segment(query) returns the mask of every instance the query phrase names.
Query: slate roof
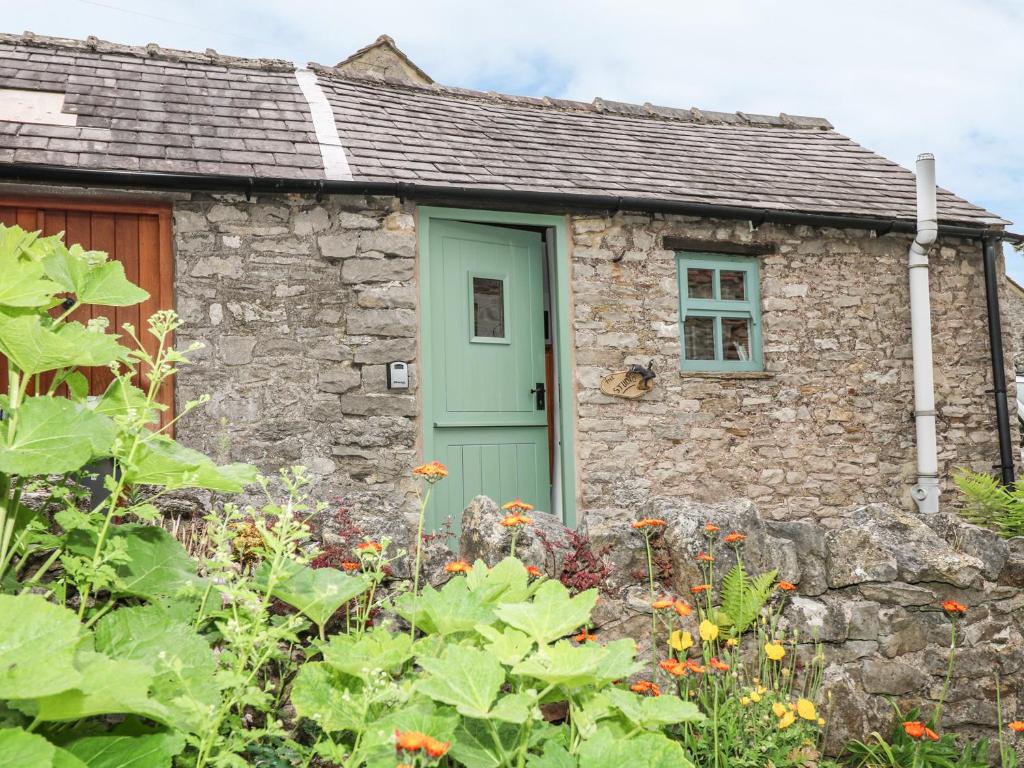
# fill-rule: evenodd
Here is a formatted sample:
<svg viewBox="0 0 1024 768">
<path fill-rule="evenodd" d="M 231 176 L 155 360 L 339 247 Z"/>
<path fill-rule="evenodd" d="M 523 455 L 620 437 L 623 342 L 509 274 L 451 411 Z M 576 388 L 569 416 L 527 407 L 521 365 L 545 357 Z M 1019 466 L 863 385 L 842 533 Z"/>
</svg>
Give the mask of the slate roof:
<svg viewBox="0 0 1024 768">
<path fill-rule="evenodd" d="M 355 182 L 407 182 L 436 187 L 452 186 L 496 190 L 535 190 L 571 194 L 599 194 L 806 212 L 914 219 L 915 183 L 911 172 L 853 142 L 821 118 L 716 113 L 596 100 L 591 103 L 482 93 L 432 84 L 402 84 L 358 77 L 334 68 L 311 65 L 333 110 L 338 131 Z M 78 113 L 78 127 L 0 122 L 0 172 L 4 163 L 217 175 L 320 179 L 325 175 L 308 107 L 289 61 L 228 58 L 211 51 L 201 53 L 121 46 L 90 38 L 86 41 L 0 35 L 0 87 L 66 91 L 65 110 Z M 979 226 L 1008 222 L 944 190 L 939 190 L 939 214 L 942 221 Z"/>
</svg>

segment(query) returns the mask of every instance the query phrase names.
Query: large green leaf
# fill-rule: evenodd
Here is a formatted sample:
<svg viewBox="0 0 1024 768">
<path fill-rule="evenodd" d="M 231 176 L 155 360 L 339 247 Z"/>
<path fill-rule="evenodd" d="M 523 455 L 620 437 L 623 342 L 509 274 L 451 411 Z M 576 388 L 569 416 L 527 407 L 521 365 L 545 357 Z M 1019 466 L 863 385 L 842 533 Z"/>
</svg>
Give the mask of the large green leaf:
<svg viewBox="0 0 1024 768">
<path fill-rule="evenodd" d="M 111 382 L 99 401 L 93 407 L 94 411 L 110 418 L 127 415 L 133 412 L 138 412 L 147 407 L 147 396 L 142 390 L 120 378 L 115 378 Z M 149 421 L 156 421 L 156 415 L 155 411 L 149 414 Z M 166 407 L 158 404 L 154 408 L 161 409 Z"/>
<path fill-rule="evenodd" d="M 155 675 L 149 694 L 170 709 L 178 726 L 195 732 L 220 700 L 219 687 L 215 677 L 217 661 L 208 643 L 187 624 L 171 619 L 163 609 L 154 605 L 121 608 L 102 618 L 95 628 L 96 650 L 115 658 L 150 662 L 154 667 Z"/>
<path fill-rule="evenodd" d="M 105 253 L 97 251 L 86 251 L 76 244 L 69 249 L 56 249 L 42 261 L 49 277 L 58 283 L 67 291 L 75 294 L 80 303 L 109 306 L 130 306 L 146 300 L 150 296 L 147 292 L 127 280 L 122 263 L 115 261 L 108 261 Z"/>
<path fill-rule="evenodd" d="M 346 674 L 368 680 L 377 669 L 392 673 L 413 656 L 413 641 L 407 633 L 394 634 L 386 629 L 374 629 L 360 636 L 352 634 L 341 634 L 333 636 L 322 650 L 324 661 L 336 669 Z"/>
<path fill-rule="evenodd" d="M 494 610 L 481 593 L 470 591 L 464 579 L 451 579 L 440 591 L 426 585 L 419 596 L 406 592 L 396 602 L 396 612 L 426 632 L 443 636 L 473 630 L 479 625 L 493 624 L 495 620 Z"/>
<path fill-rule="evenodd" d="M 6 419 L 0 423 L 0 472 L 22 475 L 60 474 L 81 468 L 93 458 L 108 455 L 115 436 L 115 427 L 111 420 L 90 410 L 84 405 L 62 398 L 40 397 L 25 398 L 17 412 L 17 419 Z"/>
<path fill-rule="evenodd" d="M 297 714 L 315 722 L 324 730 L 329 732 L 346 731 L 360 731 L 365 728 L 364 715 L 353 703 L 359 698 L 353 694 L 348 685 L 361 685 L 357 681 L 345 678 L 328 664 L 321 662 L 306 662 L 300 669 L 292 685 L 291 700 Z"/>
<path fill-rule="evenodd" d="M 198 587 L 205 582 L 196 574 L 195 563 L 181 544 L 167 531 L 160 527 L 140 524 L 124 524 L 111 527 L 108 539 L 121 541 L 128 560 L 116 566 L 116 581 L 112 588 L 116 594 L 140 597 L 149 600 L 175 596 L 185 590 Z M 66 538 L 67 548 L 75 554 L 90 555 L 95 551 L 96 533 L 87 529 L 76 529 L 69 532 Z"/>
<path fill-rule="evenodd" d="M 117 360 L 124 360 L 128 351 L 117 342 L 117 337 L 99 330 L 91 330 L 77 322 L 65 322 L 51 329 L 49 317 L 45 320 L 38 314 L 23 314 L 12 317 L 0 314 L 0 351 L 10 359 L 23 373 L 30 375 L 56 369 L 81 366 L 106 365 Z"/>
<path fill-rule="evenodd" d="M 61 286 L 46 278 L 41 264 L 21 256 L 12 249 L 0 249 L 0 305 L 4 306 L 25 308 L 32 307 L 43 307 L 50 304 L 54 295 L 62 290 Z"/>
<path fill-rule="evenodd" d="M 0 728 L 0 766 L 12 768 L 87 768 L 87 764 L 72 754 L 54 745 L 42 736 L 25 731 L 19 728 Z"/>
<path fill-rule="evenodd" d="M 200 452 L 187 448 L 162 435 L 156 435 L 139 446 L 130 465 L 126 470 L 126 480 L 131 484 L 144 484 L 161 486 L 168 489 L 191 488 L 201 488 L 218 491 L 236 493 L 255 480 L 256 468 L 246 464 L 235 464 L 219 466 Z"/>
<path fill-rule="evenodd" d="M 627 638 L 602 646 L 591 643 L 579 646 L 563 641 L 539 649 L 512 669 L 516 675 L 533 677 L 546 683 L 560 685 L 569 688 L 606 683 L 619 679 L 627 678 L 640 667 L 635 660 L 635 643 Z"/>
<path fill-rule="evenodd" d="M 29 594 L 17 595 L 0 595 L 0 699 L 27 698 L 54 694 L 77 685 L 82 677 L 75 666 L 75 653 L 82 637 L 82 627 L 76 615 L 67 609 L 50 603 L 41 596 Z"/>
<path fill-rule="evenodd" d="M 285 574 L 273 587 L 271 594 L 301 612 L 319 626 L 323 626 L 340 607 L 369 589 L 370 581 L 363 575 L 349 575 L 332 568 L 315 569 L 288 561 L 285 566 Z M 256 581 L 262 588 L 266 588 L 270 565 L 264 563 L 255 575 Z"/>
<path fill-rule="evenodd" d="M 483 561 L 478 561 L 465 578 L 469 590 L 477 594 L 482 602 L 518 602 L 526 599 L 531 591 L 528 574 L 522 562 L 515 558 L 507 557 L 492 568 L 488 568 Z"/>
<path fill-rule="evenodd" d="M 512 666 L 520 662 L 534 646 L 534 641 L 524 633 L 518 630 L 506 627 L 501 631 L 494 627 L 485 625 L 479 625 L 474 629 L 487 640 L 484 646 L 485 650 L 503 664 Z"/>
<path fill-rule="evenodd" d="M 495 743 L 494 732 L 489 728 L 489 724 L 479 720 L 463 719 L 455 730 L 449 755 L 467 768 L 498 768 L 509 764 L 501 758 Z M 498 723 L 496 729 L 498 742 L 505 753 L 513 751 L 517 745 L 520 728 L 510 724 Z"/>
<path fill-rule="evenodd" d="M 627 765 L 648 768 L 693 768 L 693 764 L 686 757 L 680 744 L 660 734 L 645 733 L 625 740 L 607 728 L 600 728 L 596 735 L 583 743 L 579 751 L 580 764 L 589 768 L 620 768 Z"/>
<path fill-rule="evenodd" d="M 363 736 L 363 745 L 367 748 L 365 757 L 367 768 L 395 768 L 395 752 L 393 740 L 395 731 L 414 731 L 428 735 L 442 742 L 451 742 L 460 718 L 454 711 L 447 707 L 437 705 L 427 699 L 415 699 L 404 707 L 392 710 L 368 726 Z"/>
<path fill-rule="evenodd" d="M 173 758 L 184 749 L 184 738 L 178 733 L 156 733 L 135 736 L 113 735 L 81 738 L 67 745 L 66 749 L 90 768 L 169 768 Z"/>
<path fill-rule="evenodd" d="M 605 692 L 614 707 L 635 725 L 644 728 L 656 728 L 662 726 L 686 722 L 691 723 L 700 722 L 705 719 L 696 704 L 683 700 L 676 696 L 643 697 L 622 689 L 612 688 Z"/>
<path fill-rule="evenodd" d="M 489 719 L 494 702 L 505 680 L 505 670 L 497 659 L 485 651 L 467 647 L 448 646 L 439 658 L 420 657 L 417 661 L 428 675 L 416 683 L 416 689 L 421 693 L 437 701 L 454 706 L 460 714 L 470 718 Z M 501 718 L 516 722 L 524 722 L 526 715 L 526 707 L 520 707 L 512 713 L 516 718 L 521 714 L 521 719 Z"/>
<path fill-rule="evenodd" d="M 560 581 L 546 581 L 537 589 L 532 602 L 511 603 L 498 605 L 495 609 L 498 618 L 513 627 L 522 631 L 542 645 L 553 641 L 587 625 L 597 599 L 597 590 L 591 589 L 573 597 Z"/>
<path fill-rule="evenodd" d="M 133 714 L 144 716 L 166 724 L 170 719 L 170 713 L 163 705 L 149 697 L 148 691 L 153 678 L 152 665 L 140 661 L 116 660 L 92 651 L 80 651 L 75 661 L 82 677 L 73 688 L 45 697 L 36 697 L 28 701 L 14 700 L 13 705 L 41 721 L 70 721 L 98 715 Z"/>
<path fill-rule="evenodd" d="M 527 759 L 527 768 L 577 768 L 577 763 L 574 757 L 561 745 L 554 742 L 546 742 L 541 755 L 530 754 Z"/>
</svg>

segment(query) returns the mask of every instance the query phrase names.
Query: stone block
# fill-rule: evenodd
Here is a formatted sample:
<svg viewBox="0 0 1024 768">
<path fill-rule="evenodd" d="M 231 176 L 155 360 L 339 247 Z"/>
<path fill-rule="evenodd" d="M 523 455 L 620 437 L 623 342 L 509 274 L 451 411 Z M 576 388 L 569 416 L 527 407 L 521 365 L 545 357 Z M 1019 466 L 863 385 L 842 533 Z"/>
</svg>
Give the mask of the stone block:
<svg viewBox="0 0 1024 768">
<path fill-rule="evenodd" d="M 397 339 L 385 339 L 375 340 L 356 348 L 354 355 L 354 362 L 362 364 L 376 364 L 397 361 L 414 362 L 416 355 L 416 347 L 415 340 L 410 338 L 401 338 Z"/>
<path fill-rule="evenodd" d="M 411 337 L 415 335 L 417 327 L 416 314 L 413 310 L 405 309 L 359 309 L 346 312 L 346 329 L 349 334 L 356 335 L 368 335 L 398 337 Z"/>
<path fill-rule="evenodd" d="M 929 682 L 930 676 L 918 666 L 900 661 L 869 659 L 861 663 L 861 679 L 864 690 L 869 693 L 892 695 L 906 695 L 923 689 Z"/>
<path fill-rule="evenodd" d="M 343 264 L 341 274 L 343 284 L 358 284 L 374 282 L 381 282 L 402 281 L 411 279 L 414 271 L 414 260 L 408 259 L 347 258 Z"/>
<path fill-rule="evenodd" d="M 242 365 L 250 363 L 253 358 L 253 351 L 257 342 L 256 337 L 246 336 L 222 336 L 217 343 L 218 355 L 222 362 L 227 365 Z"/>
<path fill-rule="evenodd" d="M 359 369 L 350 365 L 342 365 L 322 370 L 318 376 L 317 387 L 319 391 L 338 394 L 347 392 L 358 387 L 361 381 L 361 374 Z"/>
<path fill-rule="evenodd" d="M 321 255 L 327 259 L 347 259 L 356 255 L 358 240 L 356 236 L 346 233 L 322 235 L 317 238 L 317 242 Z"/>
</svg>

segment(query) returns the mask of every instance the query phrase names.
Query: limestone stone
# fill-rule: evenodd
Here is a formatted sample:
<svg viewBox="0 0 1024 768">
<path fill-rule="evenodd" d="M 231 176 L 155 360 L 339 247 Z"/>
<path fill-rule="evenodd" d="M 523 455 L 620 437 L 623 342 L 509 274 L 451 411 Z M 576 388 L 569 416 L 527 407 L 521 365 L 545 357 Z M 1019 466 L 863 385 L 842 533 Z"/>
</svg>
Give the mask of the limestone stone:
<svg viewBox="0 0 1024 768">
<path fill-rule="evenodd" d="M 485 496 L 478 496 L 473 499 L 463 512 L 461 522 L 460 552 L 463 559 L 473 563 L 478 558 L 491 566 L 509 555 L 512 534 L 511 530 L 500 525 L 500 521 L 504 514 L 497 503 Z M 519 528 L 516 547 L 516 558 L 556 575 L 560 570 L 569 541 L 569 531 L 555 516 L 535 509 L 529 513 L 533 524 Z"/>
<path fill-rule="evenodd" d="M 293 224 L 295 234 L 300 235 L 307 235 L 319 232 L 327 229 L 330 225 L 330 219 L 327 210 L 320 205 L 310 209 L 298 212 L 295 217 L 294 226 Z"/>
<path fill-rule="evenodd" d="M 361 382 L 361 374 L 359 369 L 349 365 L 343 365 L 322 370 L 319 375 L 317 387 L 320 391 L 332 393 L 345 393 L 358 387 Z"/>
<path fill-rule="evenodd" d="M 219 341 L 218 346 L 219 356 L 224 364 L 233 366 L 249 364 L 253 358 L 253 351 L 257 342 L 256 337 L 244 336 L 222 336 Z"/>
<path fill-rule="evenodd" d="M 345 261 L 342 267 L 342 278 L 343 282 L 354 284 L 408 280 L 412 277 L 414 266 L 413 259 L 386 259 L 364 258 L 350 258 Z"/>
<path fill-rule="evenodd" d="M 317 238 L 317 243 L 323 257 L 329 259 L 346 259 L 356 255 L 358 244 L 358 239 L 353 235 L 346 233 L 337 234 L 323 235 Z"/>
<path fill-rule="evenodd" d="M 901 661 L 879 660 L 867 660 L 861 663 L 861 677 L 864 690 L 869 693 L 892 695 L 903 695 L 921 690 L 927 683 L 930 677 L 921 668 Z"/>
<path fill-rule="evenodd" d="M 416 355 L 415 341 L 411 339 L 398 339 L 381 339 L 372 341 L 357 348 L 354 354 L 355 363 L 366 364 L 373 364 L 386 363 L 394 361 L 412 361 Z"/>
<path fill-rule="evenodd" d="M 416 331 L 416 314 L 413 310 L 405 309 L 351 309 L 346 314 L 346 326 L 348 333 L 353 334 L 398 337 L 412 337 Z"/>
</svg>

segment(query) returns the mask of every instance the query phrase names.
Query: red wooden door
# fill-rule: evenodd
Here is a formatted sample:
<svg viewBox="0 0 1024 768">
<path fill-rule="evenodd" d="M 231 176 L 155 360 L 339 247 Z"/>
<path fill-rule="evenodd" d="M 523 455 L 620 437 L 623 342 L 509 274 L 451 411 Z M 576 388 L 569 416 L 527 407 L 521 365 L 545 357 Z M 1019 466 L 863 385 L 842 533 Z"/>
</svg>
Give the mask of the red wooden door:
<svg viewBox="0 0 1024 768">
<path fill-rule="evenodd" d="M 152 353 L 156 351 L 156 341 L 147 331 L 146 319 L 159 309 L 173 308 L 173 274 L 171 240 L 171 210 L 169 205 L 147 206 L 22 198 L 0 198 L 0 224 L 17 225 L 29 231 L 39 230 L 46 236 L 63 232 L 66 245 L 79 244 L 85 249 L 105 251 L 109 257 L 123 263 L 127 277 L 149 293 L 151 297 L 142 304 L 129 307 L 81 307 L 70 317 L 84 323 L 95 317 L 105 316 L 109 323 L 108 329 L 121 335 L 123 344 L 131 348 L 135 343 L 121 331 L 123 323 L 131 323 L 147 349 Z M 90 394 L 101 394 L 111 382 L 112 374 L 107 368 L 98 367 L 84 370 L 90 384 Z M 173 390 L 169 382 L 160 391 L 160 400 L 169 407 L 161 420 L 165 424 L 172 418 Z M 7 389 L 7 365 L 0 365 L 0 392 Z M 45 377 L 41 383 L 45 388 L 50 383 Z M 138 376 L 135 384 L 145 386 Z"/>
</svg>

